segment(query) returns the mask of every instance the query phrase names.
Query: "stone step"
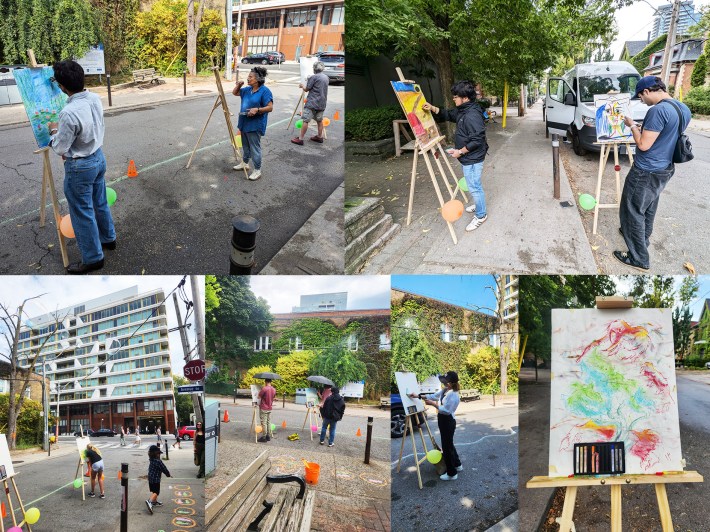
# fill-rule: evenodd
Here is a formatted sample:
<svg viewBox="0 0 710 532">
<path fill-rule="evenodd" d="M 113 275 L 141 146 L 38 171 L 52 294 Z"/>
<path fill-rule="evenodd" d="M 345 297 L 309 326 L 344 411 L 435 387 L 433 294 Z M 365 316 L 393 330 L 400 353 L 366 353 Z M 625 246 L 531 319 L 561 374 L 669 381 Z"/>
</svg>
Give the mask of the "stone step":
<svg viewBox="0 0 710 532">
<path fill-rule="evenodd" d="M 346 246 L 345 253 L 345 270 L 346 274 L 355 274 L 361 268 L 370 257 L 384 247 L 389 240 L 399 233 L 401 226 L 393 223 L 391 215 L 386 214 L 374 225 L 369 228 Z"/>
<path fill-rule="evenodd" d="M 346 198 L 346 208 L 344 216 L 345 234 L 345 240 L 346 246 L 361 234 L 369 227 L 373 225 L 384 216 L 384 210 L 380 198 L 360 197 Z M 349 208 L 349 204 L 356 204 Z"/>
</svg>

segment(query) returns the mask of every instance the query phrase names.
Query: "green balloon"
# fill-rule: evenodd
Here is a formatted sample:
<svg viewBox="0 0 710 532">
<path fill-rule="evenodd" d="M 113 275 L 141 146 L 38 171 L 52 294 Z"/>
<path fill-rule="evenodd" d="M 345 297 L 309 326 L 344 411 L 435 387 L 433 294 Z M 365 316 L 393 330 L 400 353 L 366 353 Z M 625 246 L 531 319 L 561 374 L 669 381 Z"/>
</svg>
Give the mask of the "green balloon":
<svg viewBox="0 0 710 532">
<path fill-rule="evenodd" d="M 459 188 L 463 191 L 466 192 L 468 191 L 468 187 L 466 181 L 464 177 L 463 177 L 459 180 L 458 184 Z"/>
<path fill-rule="evenodd" d="M 76 478 L 78 479 L 75 479 L 73 484 L 74 488 L 80 488 L 82 485 L 82 479 Z"/>
<path fill-rule="evenodd" d="M 276 429 L 276 425 L 272 423 L 270 427 L 271 429 L 271 431 L 275 431 Z"/>
<path fill-rule="evenodd" d="M 583 209 L 587 210 L 591 210 L 595 208 L 596 204 L 596 199 L 589 194 L 583 194 L 579 196 L 579 204 Z"/>
<path fill-rule="evenodd" d="M 107 186 L 106 191 L 107 201 L 109 206 L 112 206 L 115 202 L 117 198 L 117 194 L 115 190 Z"/>
<path fill-rule="evenodd" d="M 296 129 L 301 129 L 303 124 L 303 122 L 302 120 L 298 120 L 295 124 Z"/>
</svg>

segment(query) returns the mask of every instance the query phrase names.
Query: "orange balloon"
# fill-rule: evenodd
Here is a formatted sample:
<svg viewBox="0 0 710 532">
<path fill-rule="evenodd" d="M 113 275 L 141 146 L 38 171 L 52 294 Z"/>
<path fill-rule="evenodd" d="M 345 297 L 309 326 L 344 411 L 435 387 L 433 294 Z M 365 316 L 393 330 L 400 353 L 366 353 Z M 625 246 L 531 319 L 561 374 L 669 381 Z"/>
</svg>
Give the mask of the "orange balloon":
<svg viewBox="0 0 710 532">
<path fill-rule="evenodd" d="M 68 213 L 67 215 L 63 216 L 60 222 L 60 230 L 63 236 L 67 238 L 75 238 L 75 234 L 73 228 L 70 216 Z"/>
<path fill-rule="evenodd" d="M 463 203 L 460 201 L 455 199 L 447 202 L 443 205 L 442 210 L 442 215 L 444 219 L 448 222 L 454 222 L 460 218 L 463 215 L 464 207 Z"/>
<path fill-rule="evenodd" d="M 326 117 L 324 118 L 323 119 L 323 126 L 326 127 L 330 125 L 330 119 Z"/>
<path fill-rule="evenodd" d="M 262 426 L 261 425 L 257 425 L 255 428 L 255 432 L 257 433 L 261 433 L 263 430 Z"/>
</svg>

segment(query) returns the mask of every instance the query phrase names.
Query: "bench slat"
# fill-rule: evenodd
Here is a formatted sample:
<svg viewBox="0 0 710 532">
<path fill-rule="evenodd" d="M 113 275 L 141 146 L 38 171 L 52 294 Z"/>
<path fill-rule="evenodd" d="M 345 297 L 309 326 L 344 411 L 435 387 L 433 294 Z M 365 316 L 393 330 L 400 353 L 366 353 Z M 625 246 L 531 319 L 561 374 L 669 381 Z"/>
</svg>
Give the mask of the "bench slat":
<svg viewBox="0 0 710 532">
<path fill-rule="evenodd" d="M 229 504 L 232 499 L 236 496 L 242 488 L 261 467 L 267 462 L 267 453 L 263 452 L 251 463 L 227 486 L 212 500 L 206 506 L 206 523 L 209 525 L 213 519 L 217 517 Z"/>
<path fill-rule="evenodd" d="M 234 523 L 239 525 L 245 521 L 251 513 L 252 515 L 249 522 L 255 518 L 263 507 L 262 502 L 265 498 L 268 491 L 268 486 L 266 483 L 265 478 L 270 468 L 270 464 L 266 462 L 243 483 L 241 489 L 221 508 L 217 514 L 212 516 L 212 519 L 207 521 L 209 523 L 208 530 L 218 531 L 231 529 L 228 525 Z M 257 511 L 253 512 L 256 507 Z"/>
<path fill-rule="evenodd" d="M 296 506 L 302 506 L 303 501 L 296 500 L 297 490 L 289 487 L 283 487 L 280 491 L 277 499 L 272 509 L 265 520 L 262 532 L 282 532 L 285 528 L 285 524 L 289 519 L 291 513 Z"/>
<path fill-rule="evenodd" d="M 309 532 L 311 527 L 311 523 L 312 515 L 315 503 L 315 498 L 316 490 L 308 490 L 304 503 L 303 508 L 303 513 L 301 518 L 300 527 L 300 532 Z"/>
</svg>

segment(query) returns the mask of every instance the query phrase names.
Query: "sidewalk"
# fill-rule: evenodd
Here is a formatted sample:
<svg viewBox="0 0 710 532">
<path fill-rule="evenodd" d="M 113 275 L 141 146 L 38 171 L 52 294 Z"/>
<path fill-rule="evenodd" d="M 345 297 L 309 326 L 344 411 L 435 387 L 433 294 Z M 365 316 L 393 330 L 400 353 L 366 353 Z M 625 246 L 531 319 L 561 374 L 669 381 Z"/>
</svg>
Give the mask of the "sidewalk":
<svg viewBox="0 0 710 532">
<path fill-rule="evenodd" d="M 553 274 L 573 271 L 582 274 L 596 274 L 597 269 L 564 168 L 560 167 L 561 199 L 553 199 L 552 149 L 541 125 L 541 107 L 538 103 L 525 117 L 519 118 L 513 108 L 508 109 L 507 129 L 503 129 L 500 109 L 496 122 L 488 125 L 487 134 L 490 150 L 484 167 L 483 178 L 488 214 L 488 221 L 475 231 L 468 233 L 463 230 L 472 218 L 468 212 L 453 224 L 459 243 L 454 245 L 446 225 L 439 212 L 439 205 L 424 164 L 419 164 L 411 226 L 405 226 L 413 152 L 385 161 L 346 162 L 346 196 L 380 196 L 386 210 L 403 229 L 361 272 L 366 274 L 409 273 L 481 273 L 502 270 L 517 273 Z M 458 177 L 462 176 L 460 165 L 455 161 L 453 165 Z"/>
<path fill-rule="evenodd" d="M 68 441 L 64 442 L 60 441 L 59 444 L 53 444 L 51 447 L 51 454 L 49 457 L 46 451 L 36 449 L 20 450 L 11 451 L 11 456 L 14 468 L 20 467 L 46 460 L 72 454 L 76 454 L 77 450 L 76 445 L 73 441 Z"/>
</svg>

